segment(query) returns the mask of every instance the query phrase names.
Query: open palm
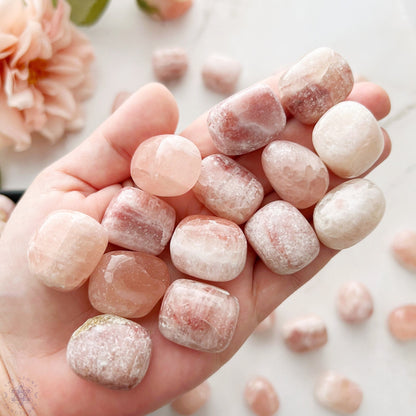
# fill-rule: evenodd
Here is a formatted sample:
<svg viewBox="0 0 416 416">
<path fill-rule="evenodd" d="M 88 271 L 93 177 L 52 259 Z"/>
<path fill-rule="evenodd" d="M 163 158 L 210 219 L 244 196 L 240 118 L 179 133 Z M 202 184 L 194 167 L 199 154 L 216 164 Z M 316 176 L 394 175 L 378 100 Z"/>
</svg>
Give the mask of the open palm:
<svg viewBox="0 0 416 416">
<path fill-rule="evenodd" d="M 152 357 L 147 374 L 141 383 L 131 391 L 114 391 L 84 380 L 75 375 L 66 363 L 66 345 L 73 331 L 89 318 L 99 313 L 88 303 L 87 284 L 73 292 L 61 293 L 45 287 L 29 274 L 26 257 L 27 245 L 33 233 L 49 212 L 63 208 L 81 211 L 100 221 L 109 202 L 121 187 L 120 183 L 129 178 L 131 157 L 140 142 L 154 135 L 174 133 L 178 118 L 177 106 L 171 94 L 159 84 L 150 84 L 139 90 L 86 140 L 75 150 L 40 173 L 17 206 L 4 231 L 0 243 L 0 363 L 1 382 L 18 384 L 22 380 L 31 380 L 37 393 L 33 402 L 23 401 L 27 414 L 76 416 L 137 416 L 151 412 L 202 381 L 215 371 L 235 353 L 259 322 L 299 287 L 317 273 L 337 252 L 322 246 L 319 256 L 306 268 L 291 276 L 279 276 L 269 271 L 250 249 L 246 265 L 240 276 L 229 282 L 218 284 L 239 299 L 240 315 L 235 335 L 229 347 L 223 353 L 213 354 L 195 351 L 175 344 L 165 339 L 158 331 L 156 309 L 147 317 L 135 320 L 148 329 L 153 343 Z M 389 112 L 390 104 L 386 93 L 372 83 L 357 83 L 349 97 L 366 105 L 379 120 Z M 177 211 L 178 221 L 187 215 L 206 211 L 190 192 L 184 196 L 166 199 Z M 184 136 L 192 139 L 207 152 L 212 147 L 203 115 L 182 132 Z M 291 119 L 281 136 L 311 147 L 311 128 Z M 259 152 L 240 157 L 240 161 L 261 177 Z M 390 142 L 386 134 L 386 146 L 379 162 L 386 158 L 390 149 Z M 265 81 L 275 89 L 278 76 Z M 333 176 L 330 187 L 337 185 L 342 180 Z M 170 267 L 173 279 L 180 274 Z M 263 179 L 266 193 L 272 190 Z M 168 260 L 168 252 L 163 255 Z M 310 210 L 304 214 L 310 216 Z"/>
</svg>

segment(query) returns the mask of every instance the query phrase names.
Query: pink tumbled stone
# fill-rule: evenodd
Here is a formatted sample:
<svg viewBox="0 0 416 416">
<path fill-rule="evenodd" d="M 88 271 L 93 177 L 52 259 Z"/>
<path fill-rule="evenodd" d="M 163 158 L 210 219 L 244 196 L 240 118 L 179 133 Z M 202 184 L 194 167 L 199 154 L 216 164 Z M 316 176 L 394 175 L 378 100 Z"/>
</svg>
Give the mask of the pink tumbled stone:
<svg viewBox="0 0 416 416">
<path fill-rule="evenodd" d="M 192 415 L 204 406 L 208 400 L 210 396 L 210 385 L 206 381 L 201 384 L 177 398 L 171 404 L 172 409 L 177 413 L 185 416 Z"/>
<path fill-rule="evenodd" d="M 287 71 L 282 77 L 279 82 L 280 95 L 283 106 L 301 122 L 307 124 L 313 124 L 331 107 L 347 98 L 352 89 L 354 82 L 352 71 L 345 59 L 340 55 L 329 48 L 325 47 L 321 47 L 309 53 Z"/>
<path fill-rule="evenodd" d="M 89 216 L 80 212 L 67 210 L 58 210 L 49 214 L 33 236 L 29 243 L 27 255 L 29 270 L 35 276 L 46 286 L 63 291 L 73 290 L 81 286 L 88 278 L 100 260 L 108 244 L 107 232 L 101 224 Z"/>
<path fill-rule="evenodd" d="M 359 409 L 363 398 L 363 394 L 361 388 L 354 382 L 343 376 L 332 371 L 327 371 L 319 378 L 315 386 L 315 397 L 321 405 L 333 411 L 343 414 L 349 414 L 353 413 Z"/>
<path fill-rule="evenodd" d="M 370 111 L 360 103 L 352 101 L 346 101 L 338 104 L 331 108 L 322 116 L 313 129 L 312 141 L 317 154 L 333 173 L 342 178 L 349 178 L 358 177 L 369 169 L 377 160 L 381 154 L 384 148 L 384 136 L 378 122 Z"/>
<path fill-rule="evenodd" d="M 336 187 L 329 192 L 319 201 L 314 210 L 313 218 L 315 230 L 320 241 L 329 248 L 340 250 L 350 247 L 359 242 L 373 231 L 381 220 L 385 210 L 385 200 L 382 192 L 377 186 L 367 179 L 353 179 L 342 184 Z"/>
<path fill-rule="evenodd" d="M 228 57 L 214 54 L 208 57 L 205 62 L 202 69 L 202 78 L 206 87 L 211 90 L 218 93 L 227 95 L 233 93 L 235 90 L 242 70 L 241 65 L 238 61 Z"/>
<path fill-rule="evenodd" d="M 246 224 L 245 229 L 246 237 L 253 248 L 269 269 L 278 274 L 286 275 L 294 273 L 302 269 L 314 260 L 319 252 L 320 245 L 313 229 L 306 219 L 297 209 L 287 202 L 283 201 L 275 201 L 266 205 L 255 213 Z"/>
<path fill-rule="evenodd" d="M 294 352 L 305 352 L 319 348 L 326 344 L 328 339 L 326 326 L 324 321 L 319 317 L 315 315 L 309 315 L 303 317 L 297 318 L 284 324 L 282 328 L 282 335 L 287 346 Z"/>
<path fill-rule="evenodd" d="M 210 281 L 228 281 L 237 277 L 242 271 L 245 265 L 247 252 L 247 242 L 243 232 L 235 223 L 219 217 L 200 215 L 193 215 L 185 218 L 178 224 L 172 236 L 170 244 L 170 251 L 173 264 L 178 270 L 191 276 Z"/>
<path fill-rule="evenodd" d="M 131 177 L 139 188 L 154 195 L 161 196 L 176 196 L 184 194 L 192 188 L 196 182 L 199 176 L 201 168 L 201 155 L 196 145 L 191 141 L 183 137 L 176 135 L 160 135 L 146 140 L 139 145 L 132 159 L 131 166 Z"/>
<path fill-rule="evenodd" d="M 401 306 L 395 309 L 389 314 L 388 321 L 389 328 L 392 335 L 397 339 L 401 341 L 405 341 L 412 340 L 416 339 L 416 304 L 410 304 Z"/>
<path fill-rule="evenodd" d="M 276 391 L 270 381 L 264 377 L 257 376 L 248 382 L 245 388 L 244 395 L 246 402 L 255 415 L 260 416 L 271 416 L 275 414 L 279 408 L 280 404 Z"/>
<path fill-rule="evenodd" d="M 359 323 L 368 319 L 373 314 L 373 299 L 367 287 L 360 282 L 356 281 L 349 281 L 342 285 L 339 290 L 336 300 L 336 306 L 338 313 L 343 320 L 349 323 Z"/>
<path fill-rule="evenodd" d="M 152 61 L 153 70 L 156 77 L 163 82 L 169 82 L 183 77 L 187 71 L 188 67 L 188 59 L 186 51 L 181 48 L 174 48 L 160 49 L 153 52 Z"/>
<path fill-rule="evenodd" d="M 8 197 L 0 194 L 0 221 L 7 222 L 10 216 L 16 205 L 15 202 Z"/>
<path fill-rule="evenodd" d="M 397 232 L 392 240 L 391 249 L 395 259 L 404 267 L 409 271 L 416 272 L 416 231 L 412 230 L 402 230 Z"/>
<path fill-rule="evenodd" d="M 225 350 L 231 342 L 239 316 L 239 304 L 237 299 L 224 290 L 204 283 L 186 279 L 178 279 L 171 284 L 166 293 L 161 308 L 159 318 L 159 329 L 164 336 L 171 341 L 180 345 L 197 350 L 215 353 Z"/>
<path fill-rule="evenodd" d="M 281 140 L 277 140 L 267 145 L 262 154 L 262 165 L 265 173 L 272 186 L 278 195 L 284 200 L 290 203 L 300 209 L 310 207 L 323 197 L 328 188 L 329 180 L 329 175 L 327 169 L 322 161 L 316 154 L 305 147 L 293 142 Z"/>
<path fill-rule="evenodd" d="M 156 255 L 160 254 L 168 243 L 174 228 L 176 215 L 175 211 L 169 204 L 154 196 L 137 188 L 131 187 L 124 187 L 120 191 L 113 199 L 110 203 L 103 217 L 102 224 L 108 232 L 110 242 L 121 247 L 136 251 L 140 251 Z"/>
<path fill-rule="evenodd" d="M 100 384 L 111 389 L 122 390 L 128 390 L 133 388 L 141 382 L 147 371 L 151 354 L 151 340 L 147 331 L 137 323 L 114 315 L 99 315 L 88 320 L 74 332 L 69 341 L 67 348 L 67 362 L 74 372 L 79 376 L 90 381 Z"/>
<path fill-rule="evenodd" d="M 199 178 L 194 187 L 193 191 L 198 200 L 202 202 L 207 208 L 215 214 L 223 218 L 233 221 L 237 224 L 241 224 L 247 221 L 260 205 L 264 197 L 264 193 L 262 185 L 252 173 L 232 159 L 226 156 L 219 154 L 214 154 L 203 159 Z"/>
<path fill-rule="evenodd" d="M 128 318 L 136 318 L 144 316 L 150 312 L 165 292 L 170 283 L 169 273 L 166 264 L 160 258 L 146 253 L 125 251 L 113 251 L 105 254 L 90 277 L 89 282 L 89 299 L 93 307 L 103 313 L 109 313 Z"/>
<path fill-rule="evenodd" d="M 251 152 L 264 146 L 276 138 L 278 134 L 282 131 L 286 123 L 286 117 L 279 99 L 268 85 L 258 84 L 239 92 L 221 102 L 212 108 L 209 113 L 207 118 L 208 128 L 215 146 L 223 153 L 227 155 L 238 155 Z"/>
</svg>

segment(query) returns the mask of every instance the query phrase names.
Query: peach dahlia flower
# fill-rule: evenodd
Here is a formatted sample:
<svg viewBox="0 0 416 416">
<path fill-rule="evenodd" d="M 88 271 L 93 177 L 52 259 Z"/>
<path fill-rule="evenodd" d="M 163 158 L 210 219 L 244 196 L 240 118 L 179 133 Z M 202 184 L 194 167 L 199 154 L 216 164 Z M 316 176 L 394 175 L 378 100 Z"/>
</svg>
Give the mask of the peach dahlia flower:
<svg viewBox="0 0 416 416">
<path fill-rule="evenodd" d="M 16 151 L 21 151 L 30 147 L 32 136 L 38 134 L 45 137 L 53 143 L 60 139 L 66 131 L 81 128 L 84 123 L 79 103 L 91 94 L 92 86 L 90 75 L 90 66 L 93 59 L 93 51 L 90 42 L 69 20 L 70 6 L 63 0 L 59 0 L 56 9 L 52 4 L 52 0 L 0 0 L 0 147 L 13 145 Z"/>
</svg>

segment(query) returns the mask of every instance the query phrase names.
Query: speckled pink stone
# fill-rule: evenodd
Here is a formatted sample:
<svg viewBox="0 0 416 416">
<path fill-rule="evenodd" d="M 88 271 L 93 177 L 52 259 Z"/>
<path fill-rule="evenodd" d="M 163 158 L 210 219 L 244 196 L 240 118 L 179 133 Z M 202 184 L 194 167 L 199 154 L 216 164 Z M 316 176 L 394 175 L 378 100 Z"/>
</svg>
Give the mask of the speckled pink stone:
<svg viewBox="0 0 416 416">
<path fill-rule="evenodd" d="M 154 51 L 152 55 L 152 64 L 154 73 L 157 79 L 163 82 L 167 82 L 179 79 L 183 77 L 187 71 L 188 67 L 188 59 L 186 51 L 184 49 L 176 47 L 176 48 L 159 49 Z"/>
<path fill-rule="evenodd" d="M 339 316 L 345 321 L 353 324 L 362 322 L 368 319 L 373 314 L 373 300 L 369 291 L 365 285 L 357 281 L 348 281 L 342 285 L 339 289 L 336 300 L 336 306 Z"/>
<path fill-rule="evenodd" d="M 314 210 L 313 218 L 315 230 L 321 242 L 329 248 L 340 250 L 350 247 L 359 242 L 373 231 L 381 220 L 385 210 L 385 200 L 382 192 L 377 186 L 367 179 L 353 179 L 342 184 L 336 187 L 329 192 L 319 201 Z"/>
<path fill-rule="evenodd" d="M 264 193 L 262 185 L 252 173 L 232 159 L 226 156 L 219 154 L 215 154 L 204 158 L 202 162 L 200 175 L 193 189 L 195 196 L 214 214 L 239 224 L 245 223 L 260 205 L 264 197 Z"/>
<path fill-rule="evenodd" d="M 93 307 L 103 313 L 109 313 L 128 318 L 136 318 L 144 316 L 149 313 L 164 294 L 170 283 L 168 268 L 163 260 L 147 253 L 124 251 L 118 251 L 106 252 L 90 277 L 88 291 L 90 301 Z"/>
<path fill-rule="evenodd" d="M 391 244 L 391 249 L 394 257 L 398 262 L 401 265 L 409 271 L 416 272 L 416 230 L 405 229 L 400 231 L 395 234 Z"/>
<path fill-rule="evenodd" d="M 281 140 L 277 140 L 266 146 L 262 153 L 262 165 L 265 173 L 272 186 L 278 195 L 284 200 L 290 203 L 300 209 L 310 207 L 323 197 L 327 190 L 329 182 L 329 175 L 326 167 L 320 158 L 313 152 L 305 147 L 293 142 Z"/>
<path fill-rule="evenodd" d="M 282 332 L 283 338 L 287 346 L 294 352 L 304 352 L 313 350 L 321 347 L 326 344 L 328 339 L 327 330 L 325 323 L 319 316 L 313 315 L 307 315 L 292 320 L 285 323 L 282 327 Z"/>
<path fill-rule="evenodd" d="M 278 274 L 286 275 L 294 273 L 305 267 L 315 259 L 319 252 L 320 245 L 313 229 L 306 219 L 297 209 L 287 202 L 283 201 L 275 201 L 266 205 L 255 213 L 246 224 L 245 228 L 245 232 L 247 239 L 253 248 L 269 269 Z"/>
<path fill-rule="evenodd" d="M 180 345 L 197 350 L 215 353 L 225 350 L 232 340 L 238 319 L 239 313 L 239 304 L 237 299 L 224 290 L 204 283 L 186 279 L 180 279 L 173 282 L 166 292 L 159 315 L 159 328 L 162 334 L 171 341 Z"/>
<path fill-rule="evenodd" d="M 114 315 L 100 315 L 86 321 L 83 325 L 74 332 L 67 346 L 67 362 L 74 372 L 81 377 L 88 380 L 102 385 L 111 389 L 130 390 L 141 382 L 147 371 L 151 354 L 151 340 L 147 331 L 137 323 Z"/>
<path fill-rule="evenodd" d="M 189 191 L 194 185 L 198 179 L 201 168 L 201 155 L 196 145 L 191 141 L 183 137 L 176 135 L 160 135 L 148 139 L 141 143 L 136 150 L 131 161 L 131 176 L 136 185 L 142 190 L 158 196 L 176 196 L 181 195 Z"/>
<path fill-rule="evenodd" d="M 208 128 L 215 146 L 223 153 L 227 155 L 238 155 L 251 152 L 264 146 L 276 138 L 278 134 L 282 131 L 286 123 L 286 117 L 279 99 L 268 85 L 258 84 L 239 92 L 221 102 L 212 108 L 209 113 L 207 118 Z"/>
<path fill-rule="evenodd" d="M 244 396 L 248 405 L 254 414 L 258 416 L 272 416 L 278 411 L 280 404 L 276 391 L 270 381 L 264 377 L 257 376 L 249 381 L 245 387 Z"/>
<path fill-rule="evenodd" d="M 67 210 L 58 210 L 49 214 L 33 236 L 29 243 L 27 255 L 29 271 L 47 286 L 62 291 L 69 291 L 80 287 L 88 278 L 100 260 L 108 244 L 107 232 L 101 224 L 89 216 L 80 212 Z"/>
<path fill-rule="evenodd" d="M 327 371 L 319 378 L 315 386 L 315 398 L 321 405 L 335 412 L 342 414 L 351 414 L 358 410 L 361 404 L 363 397 L 362 389 L 354 382 L 343 376 L 332 371 Z"/>
<path fill-rule="evenodd" d="M 389 315 L 388 319 L 388 323 L 391 334 L 397 339 L 401 341 L 407 341 L 416 339 L 416 304 L 409 304 L 398 307 L 392 311 Z"/>
<path fill-rule="evenodd" d="M 352 89 L 354 81 L 352 71 L 345 59 L 340 55 L 329 48 L 325 47 L 321 47 L 307 54 L 297 63 L 290 68 L 282 77 L 279 82 L 280 95 L 283 106 L 301 122 L 307 124 L 313 124 L 331 107 L 347 98 Z"/>
<path fill-rule="evenodd" d="M 226 95 L 233 93 L 236 89 L 242 69 L 241 64 L 236 60 L 228 57 L 215 54 L 208 57 L 204 63 L 202 69 L 202 78 L 204 83 L 207 88 L 215 92 Z"/>
<path fill-rule="evenodd" d="M 155 196 L 134 187 L 124 187 L 120 191 L 111 201 L 103 217 L 102 224 L 108 232 L 110 242 L 121 247 L 136 251 L 140 251 L 156 255 L 160 254 L 168 243 L 174 229 L 176 214 L 174 209 L 168 204 Z"/>
<path fill-rule="evenodd" d="M 318 155 L 333 173 L 342 178 L 349 178 L 358 177 L 369 169 L 377 160 L 381 154 L 384 148 L 384 136 L 378 122 L 370 111 L 360 103 L 352 101 L 346 101 L 338 104 L 328 110 L 320 119 L 313 129 L 312 139 L 314 147 Z"/>
<path fill-rule="evenodd" d="M 247 242 L 243 232 L 236 224 L 228 220 L 213 216 L 193 215 L 185 218 L 178 224 L 172 236 L 170 244 L 170 251 L 173 264 L 178 270 L 191 276 L 210 281 L 228 281 L 237 277 L 242 271 L 245 265 L 247 253 Z"/>
<path fill-rule="evenodd" d="M 177 398 L 171 404 L 172 409 L 177 413 L 185 416 L 192 415 L 200 409 L 206 404 L 210 397 L 211 391 L 209 383 L 206 381 L 196 387 Z"/>
</svg>

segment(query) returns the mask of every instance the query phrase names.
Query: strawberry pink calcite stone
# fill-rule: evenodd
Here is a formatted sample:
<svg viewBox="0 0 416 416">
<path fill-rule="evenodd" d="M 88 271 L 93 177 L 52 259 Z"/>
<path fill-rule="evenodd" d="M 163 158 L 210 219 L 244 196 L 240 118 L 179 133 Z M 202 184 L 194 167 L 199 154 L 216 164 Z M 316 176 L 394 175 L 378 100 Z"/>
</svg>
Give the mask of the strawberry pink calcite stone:
<svg viewBox="0 0 416 416">
<path fill-rule="evenodd" d="M 184 194 L 192 188 L 196 182 L 199 176 L 201 168 L 201 155 L 196 145 L 191 141 L 183 137 L 176 135 L 160 135 L 146 140 L 139 145 L 134 154 L 131 164 L 131 176 L 137 186 L 142 190 L 158 196 L 176 196 Z"/>
<path fill-rule="evenodd" d="M 152 55 L 152 64 L 154 73 L 157 79 L 163 82 L 167 82 L 179 79 L 183 77 L 187 71 L 188 67 L 188 57 L 186 52 L 183 48 L 173 48 L 159 49 L 154 51 Z"/>
<path fill-rule="evenodd" d="M 409 304 L 398 307 L 392 311 L 389 315 L 388 319 L 388 323 L 391 334 L 397 339 L 401 341 L 407 341 L 416 339 L 416 304 Z"/>
<path fill-rule="evenodd" d="M 247 253 L 247 242 L 243 232 L 235 223 L 219 217 L 200 215 L 193 215 L 185 218 L 179 223 L 174 232 L 170 244 L 170 251 L 173 264 L 178 270 L 191 276 L 210 281 L 227 281 L 236 278 L 242 271 L 245 265 Z"/>
<path fill-rule="evenodd" d="M 402 266 L 408 270 L 416 273 L 416 230 L 405 229 L 400 231 L 395 234 L 391 244 L 391 249 L 394 257 L 398 262 Z"/>
<path fill-rule="evenodd" d="M 282 326 L 282 332 L 283 338 L 287 346 L 294 352 L 305 352 L 319 348 L 326 344 L 328 339 L 327 330 L 325 323 L 319 316 L 313 315 L 309 315 L 300 317 L 287 322 Z"/>
<path fill-rule="evenodd" d="M 359 409 L 363 398 L 363 394 L 359 385 L 345 377 L 344 376 L 332 371 L 328 371 L 321 375 L 316 384 L 314 392 L 316 400 L 323 406 L 335 412 L 342 414 L 351 414 L 355 412 Z"/>
<path fill-rule="evenodd" d="M 367 179 L 352 179 L 336 187 L 329 192 L 319 201 L 315 207 L 313 217 L 315 230 L 321 242 L 329 248 L 340 250 L 350 247 L 359 242 L 373 231 L 381 220 L 385 210 L 385 200 L 382 191 L 373 183 Z"/>
<path fill-rule="evenodd" d="M 276 391 L 270 381 L 264 377 L 257 376 L 249 381 L 245 387 L 244 396 L 246 402 L 254 414 L 258 416 L 272 416 L 278 411 L 280 404 Z"/>
<path fill-rule="evenodd" d="M 202 67 L 202 78 L 204 83 L 207 88 L 217 93 L 227 95 L 233 93 L 236 89 L 242 69 L 241 65 L 237 60 L 221 55 L 213 54 L 207 58 Z"/>
<path fill-rule="evenodd" d="M 264 197 L 264 193 L 262 185 L 252 173 L 232 159 L 226 156 L 219 154 L 214 154 L 203 159 L 199 178 L 194 187 L 193 191 L 198 200 L 202 202 L 211 212 L 223 218 L 233 221 L 237 224 L 241 224 L 247 221 L 260 205 Z"/>
<path fill-rule="evenodd" d="M 343 57 L 329 48 L 325 47 L 321 47 L 311 52 L 305 56 L 297 63 L 290 68 L 281 78 L 279 82 L 279 93 L 283 106 L 296 118 L 303 123 L 308 124 L 313 124 L 331 107 L 347 98 L 352 89 L 354 82 L 353 75 L 350 67 Z"/>
<path fill-rule="evenodd" d="M 173 342 L 186 347 L 206 352 L 217 353 L 226 349 L 232 340 L 238 319 L 239 313 L 239 304 L 237 299 L 224 290 L 204 283 L 186 279 L 180 279 L 173 282 L 166 292 L 159 315 L 159 328 L 163 336 Z"/>
<path fill-rule="evenodd" d="M 209 383 L 206 381 L 196 387 L 182 395 L 174 400 L 171 404 L 172 409 L 177 413 L 185 416 L 192 415 L 200 409 L 206 404 L 210 397 L 211 391 Z"/>
<path fill-rule="evenodd" d="M 151 339 L 146 329 L 134 322 L 114 315 L 98 315 L 88 320 L 72 334 L 67 347 L 67 362 L 74 372 L 81 377 L 109 388 L 119 390 L 127 390 L 131 389 L 141 382 L 147 371 L 151 355 Z"/>
<path fill-rule="evenodd" d="M 45 285 L 60 291 L 69 291 L 80 287 L 88 278 L 100 260 L 108 244 L 107 232 L 101 224 L 91 217 L 80 212 L 67 210 L 58 210 L 49 214 L 33 236 L 29 243 L 27 255 L 29 270 L 35 276 Z"/>
<path fill-rule="evenodd" d="M 109 313 L 128 318 L 136 318 L 144 316 L 149 313 L 164 294 L 170 283 L 169 272 L 165 263 L 162 259 L 146 253 L 125 251 L 106 252 L 90 277 L 88 290 L 90 302 L 94 308 L 103 313 Z"/>
<path fill-rule="evenodd" d="M 315 259 L 319 252 L 320 247 L 319 242 L 312 227 L 302 214 L 294 207 L 286 201 L 275 201 L 266 205 L 255 213 L 246 224 L 245 229 L 245 233 L 248 241 L 259 256 L 270 270 L 278 274 L 286 275 L 294 273 L 305 267 Z"/>
<path fill-rule="evenodd" d="M 174 229 L 176 216 L 175 210 L 168 204 L 155 196 L 134 187 L 124 187 L 111 201 L 103 217 L 102 224 L 107 231 L 110 242 L 121 247 L 136 251 L 140 251 L 155 255 L 159 255 L 168 243 Z"/>
<path fill-rule="evenodd" d="M 341 286 L 338 292 L 336 300 L 336 306 L 339 316 L 345 321 L 349 323 L 359 323 L 368 319 L 373 314 L 373 300 L 369 291 L 365 285 L 357 281 L 348 281 Z"/>
<path fill-rule="evenodd" d="M 281 140 L 276 140 L 266 146 L 262 153 L 262 165 L 265 173 L 272 186 L 278 195 L 284 200 L 290 203 L 300 209 L 310 207 L 323 197 L 328 188 L 329 180 L 329 175 L 326 167 L 320 158 L 313 152 L 305 147 L 293 142 Z"/>
<path fill-rule="evenodd" d="M 258 84 L 239 92 L 219 103 L 210 110 L 207 120 L 209 132 L 216 147 L 223 153 L 227 155 L 238 155 L 250 152 L 263 147 L 276 138 L 286 125 L 286 117 L 279 99 L 268 85 Z"/>
<path fill-rule="evenodd" d="M 371 112 L 364 106 L 358 102 L 346 101 L 338 104 L 331 108 L 322 116 L 313 129 L 312 141 L 315 149 L 318 155 L 333 173 L 342 178 L 349 178 L 358 177 L 369 169 L 377 160 L 381 154 L 384 148 L 384 136 L 380 127 L 377 121 Z"/>
</svg>

